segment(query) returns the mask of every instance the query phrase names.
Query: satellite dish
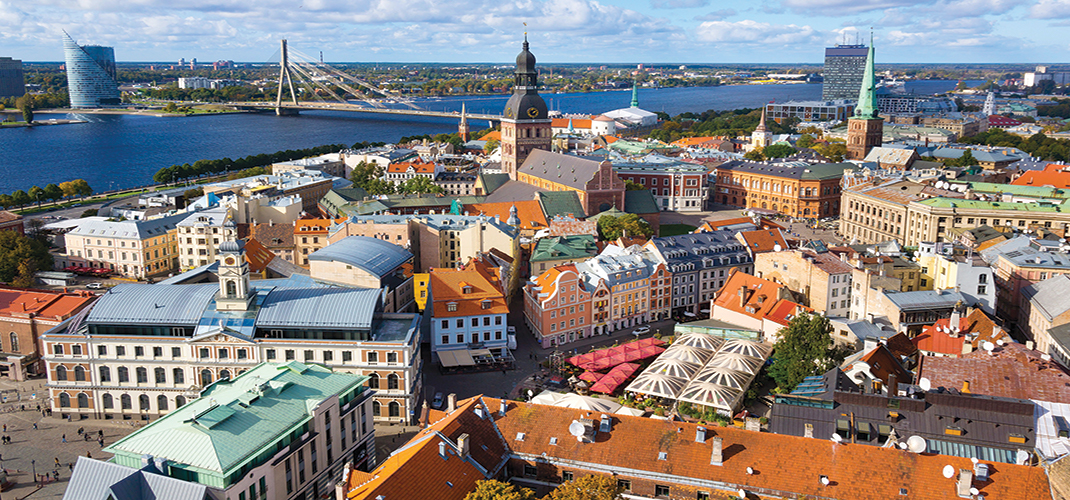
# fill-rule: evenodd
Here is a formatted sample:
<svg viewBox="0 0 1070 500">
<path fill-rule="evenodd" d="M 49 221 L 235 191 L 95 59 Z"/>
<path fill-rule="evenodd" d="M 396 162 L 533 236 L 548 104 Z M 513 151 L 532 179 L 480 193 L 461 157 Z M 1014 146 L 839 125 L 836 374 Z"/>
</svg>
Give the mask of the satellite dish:
<svg viewBox="0 0 1070 500">
<path fill-rule="evenodd" d="M 1029 459 L 1029 453 L 1024 450 L 1018 450 L 1016 454 L 1016 465 L 1023 465 L 1027 463 Z"/>
<path fill-rule="evenodd" d="M 970 494 L 973 496 L 975 496 L 979 494 L 979 490 L 975 487 L 971 487 L 970 490 Z"/>
<path fill-rule="evenodd" d="M 955 468 L 951 465 L 945 465 L 942 472 L 944 477 L 948 479 L 952 478 L 954 476 L 955 472 Z"/>
<path fill-rule="evenodd" d="M 577 421 L 573 421 L 569 427 L 569 431 L 571 435 L 578 438 L 584 435 L 585 431 L 584 425 Z"/>
<path fill-rule="evenodd" d="M 979 462 L 977 458 L 975 457 L 971 457 L 971 462 L 975 465 Z"/>
<path fill-rule="evenodd" d="M 840 435 L 834 433 L 831 438 L 831 440 L 837 443 L 839 443 L 843 441 L 842 435 L 841 437 Z"/>
<path fill-rule="evenodd" d="M 823 485 L 828 486 L 830 483 L 830 481 L 828 477 L 826 476 L 821 476 L 820 481 Z"/>
<path fill-rule="evenodd" d="M 755 470 L 751 467 L 747 467 L 746 470 L 747 474 L 749 475 L 753 475 L 754 471 Z"/>
<path fill-rule="evenodd" d="M 1005 345 L 1005 341 L 1002 339 L 998 339 L 997 342 L 998 345 L 1001 346 Z"/>
<path fill-rule="evenodd" d="M 923 391 L 928 392 L 932 387 L 931 381 L 928 378 L 922 377 L 919 382 L 919 385 Z"/>
<path fill-rule="evenodd" d="M 907 448 L 907 443 L 905 442 L 900 442 L 899 444 L 898 442 L 898 447 L 902 450 L 906 450 Z"/>
<path fill-rule="evenodd" d="M 915 435 L 907 439 L 907 450 L 913 453 L 923 453 L 927 448 L 927 442 L 923 437 Z"/>
<path fill-rule="evenodd" d="M 983 344 L 983 348 L 990 353 L 992 352 L 995 347 L 995 345 L 990 341 L 985 341 Z"/>
<path fill-rule="evenodd" d="M 747 497 L 747 492 L 743 489 L 739 489 L 738 492 L 740 498 L 742 499 L 746 499 Z"/>
</svg>

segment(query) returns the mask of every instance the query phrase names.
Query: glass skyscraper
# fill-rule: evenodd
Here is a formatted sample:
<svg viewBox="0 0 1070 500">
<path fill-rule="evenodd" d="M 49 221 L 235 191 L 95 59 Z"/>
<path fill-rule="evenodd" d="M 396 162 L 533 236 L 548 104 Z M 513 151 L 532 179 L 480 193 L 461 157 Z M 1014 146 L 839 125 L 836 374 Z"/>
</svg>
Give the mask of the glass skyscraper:
<svg viewBox="0 0 1070 500">
<path fill-rule="evenodd" d="M 9 57 L 0 57 L 0 97 L 19 97 L 25 94 L 24 74 L 21 60 L 16 60 Z"/>
<path fill-rule="evenodd" d="M 68 81 L 68 91 L 72 108 L 93 108 L 118 105 L 122 103 L 118 88 L 114 52 L 113 47 L 95 46 L 79 46 L 75 40 L 65 33 L 64 48 Z"/>
<path fill-rule="evenodd" d="M 858 99 L 869 49 L 864 45 L 838 45 L 826 49 L 823 76 L 824 80 L 822 94 L 822 100 L 848 99 L 852 101 Z"/>
</svg>

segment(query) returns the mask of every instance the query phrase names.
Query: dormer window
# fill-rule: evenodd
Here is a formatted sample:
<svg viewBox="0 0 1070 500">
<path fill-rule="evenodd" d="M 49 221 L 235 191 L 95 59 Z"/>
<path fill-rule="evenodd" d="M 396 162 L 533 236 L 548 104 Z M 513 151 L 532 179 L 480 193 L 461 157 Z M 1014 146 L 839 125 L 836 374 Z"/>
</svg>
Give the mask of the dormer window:
<svg viewBox="0 0 1070 500">
<path fill-rule="evenodd" d="M 490 309 L 492 305 L 492 301 L 490 299 L 486 299 L 481 302 L 481 308 L 485 310 Z"/>
<path fill-rule="evenodd" d="M 451 302 L 447 304 L 447 311 L 452 312 L 456 312 L 457 310 L 457 303 L 455 302 Z"/>
<path fill-rule="evenodd" d="M 473 289 L 474 288 L 470 285 L 466 285 L 462 286 L 462 293 L 464 294 L 468 294 L 472 293 Z"/>
</svg>

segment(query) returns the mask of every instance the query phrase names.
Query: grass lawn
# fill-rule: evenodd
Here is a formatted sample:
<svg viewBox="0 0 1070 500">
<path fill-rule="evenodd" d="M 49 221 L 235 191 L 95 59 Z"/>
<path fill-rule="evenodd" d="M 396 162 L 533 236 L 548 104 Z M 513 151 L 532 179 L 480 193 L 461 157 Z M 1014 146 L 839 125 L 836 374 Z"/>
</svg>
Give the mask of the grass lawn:
<svg viewBox="0 0 1070 500">
<path fill-rule="evenodd" d="M 696 229 L 696 226 L 693 226 L 685 224 L 664 224 L 660 226 L 660 236 L 664 237 L 668 236 L 672 236 L 690 233 Z"/>
</svg>

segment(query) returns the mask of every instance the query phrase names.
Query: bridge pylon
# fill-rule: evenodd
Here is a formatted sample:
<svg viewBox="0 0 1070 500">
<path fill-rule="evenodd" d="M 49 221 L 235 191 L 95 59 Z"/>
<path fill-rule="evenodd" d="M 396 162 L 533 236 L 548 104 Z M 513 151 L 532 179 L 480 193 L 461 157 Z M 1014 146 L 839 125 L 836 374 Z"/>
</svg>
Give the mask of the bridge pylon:
<svg viewBox="0 0 1070 500">
<path fill-rule="evenodd" d="M 293 113 L 284 112 L 282 108 L 282 103 L 284 84 L 284 80 L 288 85 L 292 101 L 295 107 L 298 105 L 291 72 L 288 55 L 287 43 L 287 39 L 281 39 L 281 46 L 280 72 L 278 84 L 278 91 L 276 105 L 276 113 L 280 115 L 287 114 L 297 114 Z"/>
</svg>

